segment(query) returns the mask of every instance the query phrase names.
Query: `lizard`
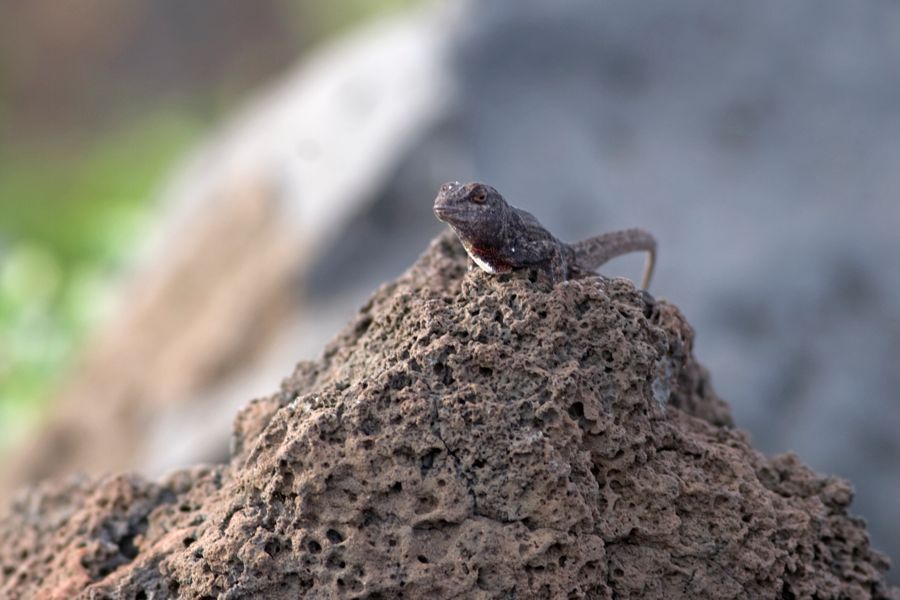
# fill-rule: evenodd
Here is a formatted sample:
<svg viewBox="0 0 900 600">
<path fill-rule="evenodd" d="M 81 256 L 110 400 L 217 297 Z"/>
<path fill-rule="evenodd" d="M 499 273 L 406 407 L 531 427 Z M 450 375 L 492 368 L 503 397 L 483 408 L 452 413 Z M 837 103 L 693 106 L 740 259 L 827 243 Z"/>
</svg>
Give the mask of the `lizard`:
<svg viewBox="0 0 900 600">
<path fill-rule="evenodd" d="M 632 252 L 647 252 L 642 284 L 644 290 L 648 287 L 655 266 L 657 244 L 653 235 L 643 229 L 633 228 L 602 234 L 569 244 L 557 239 L 530 213 L 510 205 L 496 189 L 488 185 L 476 182 L 465 184 L 451 182 L 442 185 L 435 200 L 433 210 L 439 220 L 448 224 L 459 238 L 467 253 L 482 270 L 492 274 L 503 273 L 522 268 L 536 268 L 546 273 L 554 284 L 571 279 L 585 272 L 592 272 L 611 259 Z"/>
</svg>

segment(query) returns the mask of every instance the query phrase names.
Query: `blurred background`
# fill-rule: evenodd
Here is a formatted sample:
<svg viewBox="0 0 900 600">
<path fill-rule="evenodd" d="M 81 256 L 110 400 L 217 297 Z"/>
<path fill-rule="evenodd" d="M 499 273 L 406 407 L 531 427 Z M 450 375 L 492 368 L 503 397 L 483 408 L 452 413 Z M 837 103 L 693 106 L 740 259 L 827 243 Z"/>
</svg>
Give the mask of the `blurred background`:
<svg viewBox="0 0 900 600">
<path fill-rule="evenodd" d="M 600 1 L 261 0 L 253 3 L 106 0 L 64 5 L 45 0 L 0 3 L 0 500 L 28 482 L 78 471 L 136 470 L 152 476 L 199 461 L 226 461 L 232 415 L 250 398 L 273 392 L 299 359 L 313 358 L 378 284 L 401 273 L 442 228 L 430 213 L 437 186 L 446 180 L 485 180 L 567 240 L 629 226 L 645 226 L 660 239 L 661 257 L 651 292 L 679 304 L 697 331 L 697 354 L 757 447 L 770 454 L 794 450 L 817 471 L 847 477 L 858 490 L 853 509 L 868 520 L 875 545 L 900 561 L 900 73 L 900 4 L 894 1 L 766 0 Z M 641 256 L 613 262 L 605 273 L 638 277 Z"/>
</svg>

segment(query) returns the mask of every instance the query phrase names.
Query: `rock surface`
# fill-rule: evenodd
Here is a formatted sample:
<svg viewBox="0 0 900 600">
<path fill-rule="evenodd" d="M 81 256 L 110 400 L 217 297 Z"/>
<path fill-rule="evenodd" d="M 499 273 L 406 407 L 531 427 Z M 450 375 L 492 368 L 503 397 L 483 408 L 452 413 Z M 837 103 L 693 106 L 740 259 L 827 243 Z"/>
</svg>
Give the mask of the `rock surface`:
<svg viewBox="0 0 900 600">
<path fill-rule="evenodd" d="M 470 270 L 460 246 L 445 234 L 400 280 L 382 287 L 316 363 L 301 363 L 277 395 L 252 402 L 236 419 L 232 460 L 227 466 L 179 471 L 155 483 L 128 476 L 47 484 L 19 498 L 12 515 L 0 524 L 0 597 L 23 598 L 651 598 L 900 598 L 884 581 L 887 560 L 870 548 L 864 524 L 846 513 L 853 494 L 847 482 L 814 474 L 791 455 L 765 459 L 731 423 L 729 413 L 692 357 L 692 330 L 673 306 L 636 291 L 628 281 L 589 277 L 552 288 L 532 273 L 492 277 Z"/>
</svg>

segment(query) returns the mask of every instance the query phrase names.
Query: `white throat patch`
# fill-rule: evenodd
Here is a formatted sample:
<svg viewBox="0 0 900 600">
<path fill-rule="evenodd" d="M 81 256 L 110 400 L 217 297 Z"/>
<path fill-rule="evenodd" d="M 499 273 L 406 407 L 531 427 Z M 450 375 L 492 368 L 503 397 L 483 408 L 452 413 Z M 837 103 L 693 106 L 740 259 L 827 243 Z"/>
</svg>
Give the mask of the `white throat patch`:
<svg viewBox="0 0 900 600">
<path fill-rule="evenodd" d="M 496 270 L 488 263 L 474 253 L 472 251 L 467 243 L 463 243 L 464 247 L 467 253 L 476 263 L 482 270 L 486 272 L 491 274 L 495 274 Z"/>
<path fill-rule="evenodd" d="M 482 259 L 470 252 L 468 252 L 469 256 L 476 262 L 481 269 L 488 273 L 495 274 L 495 269 L 489 264 Z"/>
</svg>

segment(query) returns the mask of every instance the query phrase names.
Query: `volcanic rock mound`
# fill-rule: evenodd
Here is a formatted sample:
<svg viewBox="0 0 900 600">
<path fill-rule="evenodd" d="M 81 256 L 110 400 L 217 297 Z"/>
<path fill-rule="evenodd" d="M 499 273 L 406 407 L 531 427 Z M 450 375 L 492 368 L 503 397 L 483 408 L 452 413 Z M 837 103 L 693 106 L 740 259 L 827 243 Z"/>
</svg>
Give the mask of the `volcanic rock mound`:
<svg viewBox="0 0 900 600">
<path fill-rule="evenodd" d="M 793 456 L 765 459 L 731 423 L 726 405 L 713 394 L 704 371 L 692 360 L 692 331 L 674 307 L 635 290 L 629 281 L 589 277 L 551 287 L 533 272 L 492 277 L 468 268 L 465 254 L 452 237 L 444 235 L 400 280 L 382 287 L 316 363 L 301 363 L 277 395 L 252 402 L 236 419 L 232 463 L 223 467 L 182 471 L 154 484 L 132 476 L 46 485 L 20 498 L 13 516 L 0 525 L 0 596 L 55 598 L 614 598 L 900 598 L 883 580 L 888 561 L 870 548 L 863 522 L 846 515 L 852 492 L 847 482 L 814 474 Z"/>
</svg>

